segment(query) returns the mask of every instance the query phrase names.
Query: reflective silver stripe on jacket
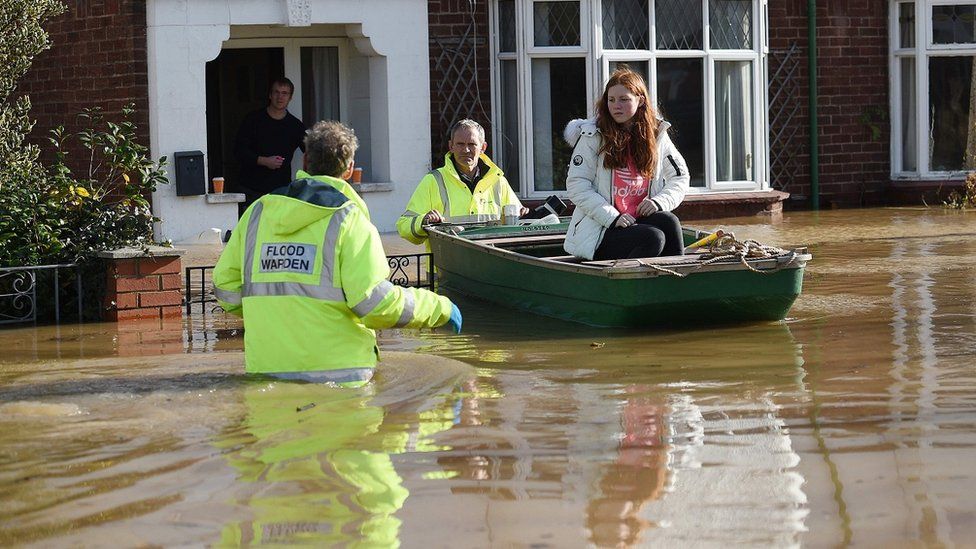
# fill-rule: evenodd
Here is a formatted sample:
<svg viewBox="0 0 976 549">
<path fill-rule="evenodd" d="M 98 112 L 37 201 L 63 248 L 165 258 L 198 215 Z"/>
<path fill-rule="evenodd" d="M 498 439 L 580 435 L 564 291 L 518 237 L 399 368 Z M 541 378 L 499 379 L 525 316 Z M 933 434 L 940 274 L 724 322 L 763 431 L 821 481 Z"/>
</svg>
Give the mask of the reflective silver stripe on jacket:
<svg viewBox="0 0 976 549">
<path fill-rule="evenodd" d="M 415 226 L 416 222 L 417 222 L 415 218 L 421 217 L 421 214 L 419 214 L 410 210 L 406 210 L 401 216 L 402 217 L 410 218 L 410 230 L 412 235 L 416 237 L 422 239 L 427 237 L 418 233 Z M 421 221 L 422 224 L 422 218 Z"/>
<path fill-rule="evenodd" d="M 395 289 L 391 281 L 383 280 L 372 289 L 371 294 L 359 303 L 352 307 L 352 311 L 359 317 L 364 317 L 374 310 L 382 301 L 386 297 Z"/>
<path fill-rule="evenodd" d="M 473 223 L 494 221 L 500 219 L 501 207 L 502 209 L 500 185 L 497 182 L 494 188 L 494 198 L 499 211 L 497 214 L 485 213 L 462 216 L 455 216 L 450 214 L 451 210 L 449 197 L 445 182 L 442 174 L 438 169 L 431 172 L 436 181 L 444 208 L 443 217 L 445 222 L 456 223 Z"/>
<path fill-rule="evenodd" d="M 242 305 L 242 297 L 239 291 L 224 290 L 215 286 L 214 289 L 214 294 L 218 300 L 234 305 Z"/>
<path fill-rule="evenodd" d="M 302 381 L 316 383 L 342 383 L 362 381 L 369 381 L 373 375 L 373 368 L 344 368 L 346 369 L 312 371 L 302 372 L 272 372 L 264 374 L 270 376 L 280 379 L 287 380 Z"/>
<path fill-rule="evenodd" d="M 374 287 L 369 297 L 368 297 L 352 308 L 352 311 L 361 318 L 367 315 L 378 307 L 382 300 L 392 292 L 396 291 L 396 287 L 391 282 L 384 280 Z M 408 288 L 402 288 L 403 304 L 403 309 L 399 318 L 394 327 L 403 327 L 408 325 L 412 320 L 414 316 L 415 306 L 415 298 L 413 290 Z"/>
<path fill-rule="evenodd" d="M 394 327 L 402 327 L 407 326 L 414 317 L 415 303 L 414 289 L 404 288 L 403 292 L 404 304 L 403 310 L 397 322 Z"/>
<path fill-rule="evenodd" d="M 341 287 L 333 286 L 332 279 L 335 265 L 336 247 L 342 223 L 350 211 L 348 207 L 340 208 L 331 217 L 323 240 L 322 251 L 322 266 L 319 284 L 312 284 L 293 282 L 251 282 L 251 272 L 253 267 L 255 251 L 257 247 L 258 230 L 264 205 L 259 201 L 254 207 L 249 220 L 245 241 L 245 254 L 243 280 L 241 291 L 241 297 L 262 296 L 296 296 L 331 301 L 345 301 L 345 295 Z"/>
<path fill-rule="evenodd" d="M 445 221 L 454 221 L 450 214 L 451 209 L 449 196 L 442 173 L 438 170 L 432 170 L 430 173 L 434 178 L 438 186 L 439 193 L 441 198 L 444 209 L 442 215 Z"/>
</svg>

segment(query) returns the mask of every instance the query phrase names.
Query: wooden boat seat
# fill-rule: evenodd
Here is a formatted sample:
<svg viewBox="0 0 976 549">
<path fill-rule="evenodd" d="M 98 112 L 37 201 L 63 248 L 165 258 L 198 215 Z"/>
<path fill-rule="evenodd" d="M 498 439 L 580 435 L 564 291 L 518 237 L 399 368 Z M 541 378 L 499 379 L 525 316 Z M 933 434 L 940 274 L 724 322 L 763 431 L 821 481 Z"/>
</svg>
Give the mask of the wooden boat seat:
<svg viewBox="0 0 976 549">
<path fill-rule="evenodd" d="M 522 246 L 523 245 L 546 244 L 562 242 L 565 238 L 565 234 L 552 234 L 550 235 L 540 235 L 527 237 L 525 236 L 482 239 L 477 240 L 478 244 L 491 245 L 497 247 L 504 247 L 512 245 Z"/>
<path fill-rule="evenodd" d="M 571 255 L 563 255 L 559 256 L 553 256 L 545 257 L 541 258 L 555 261 L 567 263 L 579 263 L 582 261 L 579 257 Z"/>
<path fill-rule="evenodd" d="M 645 258 L 617 259 L 615 260 L 602 260 L 582 261 L 581 263 L 585 265 L 589 265 L 609 267 L 614 265 L 619 266 L 626 266 L 628 262 L 632 262 L 636 266 L 638 261 L 646 265 L 658 265 L 662 266 L 686 264 L 696 263 L 701 260 L 700 254 L 687 254 L 682 256 L 668 256 Z"/>
</svg>

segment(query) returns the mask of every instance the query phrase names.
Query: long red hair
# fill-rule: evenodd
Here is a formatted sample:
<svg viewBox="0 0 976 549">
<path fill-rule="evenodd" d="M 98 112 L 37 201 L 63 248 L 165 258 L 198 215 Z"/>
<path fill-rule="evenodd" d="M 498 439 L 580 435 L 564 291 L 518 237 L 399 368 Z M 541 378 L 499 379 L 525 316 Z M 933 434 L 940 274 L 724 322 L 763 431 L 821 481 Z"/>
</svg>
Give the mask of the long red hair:
<svg viewBox="0 0 976 549">
<path fill-rule="evenodd" d="M 627 159 L 631 158 L 637 170 L 646 178 L 653 177 L 658 162 L 657 143 L 658 120 L 654 108 L 651 104 L 646 85 L 642 76 L 624 65 L 613 72 L 607 83 L 603 93 L 597 103 L 597 125 L 601 132 L 603 140 L 599 153 L 604 154 L 604 167 L 611 169 L 627 168 Z M 613 120 L 609 110 L 607 99 L 609 89 L 616 85 L 622 85 L 642 101 L 632 119 L 633 123 L 627 128 Z"/>
</svg>

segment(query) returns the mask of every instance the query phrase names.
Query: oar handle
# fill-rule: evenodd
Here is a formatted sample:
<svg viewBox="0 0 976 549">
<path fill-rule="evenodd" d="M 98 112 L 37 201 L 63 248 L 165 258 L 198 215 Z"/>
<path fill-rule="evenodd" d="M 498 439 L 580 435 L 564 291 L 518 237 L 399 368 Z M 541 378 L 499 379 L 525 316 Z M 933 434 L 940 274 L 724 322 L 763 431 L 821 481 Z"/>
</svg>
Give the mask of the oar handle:
<svg viewBox="0 0 976 549">
<path fill-rule="evenodd" d="M 718 230 L 702 238 L 688 246 L 684 249 L 689 250 L 709 245 L 725 234 L 723 230 Z"/>
</svg>

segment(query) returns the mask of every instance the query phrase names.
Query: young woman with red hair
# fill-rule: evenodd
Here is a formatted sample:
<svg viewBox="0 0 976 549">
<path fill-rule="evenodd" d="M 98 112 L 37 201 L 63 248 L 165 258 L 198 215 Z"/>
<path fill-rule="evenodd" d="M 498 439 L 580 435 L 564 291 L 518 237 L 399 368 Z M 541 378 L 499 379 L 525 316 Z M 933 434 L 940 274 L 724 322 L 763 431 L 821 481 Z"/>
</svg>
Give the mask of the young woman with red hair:
<svg viewBox="0 0 976 549">
<path fill-rule="evenodd" d="M 620 68 L 612 74 L 597 104 L 596 119 L 571 121 L 563 135 L 574 148 L 567 177 L 567 191 L 575 207 L 564 245 L 566 252 L 587 260 L 596 260 L 683 255 L 683 244 L 680 222 L 671 211 L 681 203 L 688 188 L 690 179 L 685 161 L 668 136 L 669 123 L 658 118 L 655 108 L 650 103 L 646 85 L 639 74 L 627 68 Z"/>
</svg>

